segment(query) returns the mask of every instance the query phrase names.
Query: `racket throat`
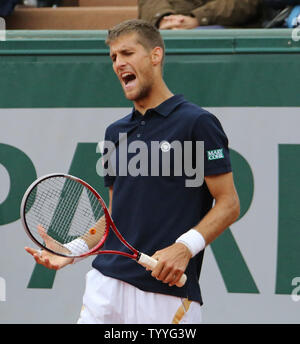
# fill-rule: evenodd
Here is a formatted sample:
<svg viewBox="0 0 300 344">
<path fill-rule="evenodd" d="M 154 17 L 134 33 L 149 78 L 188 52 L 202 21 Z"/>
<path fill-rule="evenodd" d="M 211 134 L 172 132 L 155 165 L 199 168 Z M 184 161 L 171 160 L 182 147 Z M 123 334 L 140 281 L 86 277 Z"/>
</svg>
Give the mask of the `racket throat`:
<svg viewBox="0 0 300 344">
<path fill-rule="evenodd" d="M 141 257 L 141 252 L 137 252 L 136 260 L 138 263 Z"/>
</svg>

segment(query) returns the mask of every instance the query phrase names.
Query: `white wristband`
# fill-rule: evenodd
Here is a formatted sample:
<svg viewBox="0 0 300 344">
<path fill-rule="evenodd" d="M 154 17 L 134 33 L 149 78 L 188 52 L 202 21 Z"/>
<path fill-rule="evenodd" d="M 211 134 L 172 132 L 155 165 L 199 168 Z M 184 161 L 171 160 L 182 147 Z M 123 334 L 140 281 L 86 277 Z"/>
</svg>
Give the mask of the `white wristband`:
<svg viewBox="0 0 300 344">
<path fill-rule="evenodd" d="M 194 229 L 190 229 L 190 230 L 180 236 L 176 241 L 176 243 L 181 243 L 185 245 L 191 252 L 193 257 L 196 255 L 205 248 L 206 243 L 201 233 Z"/>
<path fill-rule="evenodd" d="M 63 245 L 66 248 L 70 251 L 72 255 L 76 256 L 80 256 L 80 255 L 89 251 L 89 248 L 85 240 L 81 238 L 78 238 L 68 243 Z M 75 258 L 73 262 L 74 263 L 78 262 L 79 261 L 84 258 L 84 257 L 82 258 Z"/>
</svg>

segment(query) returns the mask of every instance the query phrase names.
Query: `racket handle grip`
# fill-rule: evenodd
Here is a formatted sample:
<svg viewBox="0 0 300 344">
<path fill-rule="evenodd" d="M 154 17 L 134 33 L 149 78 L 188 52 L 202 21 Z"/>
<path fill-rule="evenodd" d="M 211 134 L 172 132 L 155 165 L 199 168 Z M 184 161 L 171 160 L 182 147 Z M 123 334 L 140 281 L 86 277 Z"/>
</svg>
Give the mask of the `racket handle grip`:
<svg viewBox="0 0 300 344">
<path fill-rule="evenodd" d="M 139 264 L 140 264 L 146 268 L 148 268 L 151 270 L 153 270 L 157 264 L 158 262 L 158 261 L 151 257 L 143 253 L 140 253 L 140 256 L 138 260 L 137 260 Z M 186 283 L 187 277 L 184 273 L 176 284 L 177 287 L 182 287 Z"/>
</svg>

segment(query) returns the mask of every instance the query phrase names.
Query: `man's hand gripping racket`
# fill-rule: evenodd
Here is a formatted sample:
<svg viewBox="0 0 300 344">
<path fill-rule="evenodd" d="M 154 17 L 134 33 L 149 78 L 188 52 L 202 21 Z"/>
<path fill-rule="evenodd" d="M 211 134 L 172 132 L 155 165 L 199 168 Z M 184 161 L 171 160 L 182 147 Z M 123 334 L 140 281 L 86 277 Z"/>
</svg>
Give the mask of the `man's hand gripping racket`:
<svg viewBox="0 0 300 344">
<path fill-rule="evenodd" d="M 125 240 L 116 227 L 102 198 L 91 186 L 82 180 L 76 177 L 64 174 L 49 174 L 38 179 L 30 185 L 24 195 L 21 205 L 21 218 L 25 231 L 34 242 L 51 256 L 56 255 L 57 258 L 50 264 L 47 254 L 43 254 L 43 262 L 50 267 L 54 268 L 66 265 L 75 258 L 82 258 L 90 255 L 103 254 L 118 254 L 135 260 L 147 269 L 152 270 L 157 266 L 158 261 L 145 254 L 140 252 L 133 247 Z M 130 253 L 119 251 L 102 249 L 107 237 L 111 228 L 120 241 L 132 252 Z M 176 285 L 181 288 L 186 283 L 186 275 L 182 274 Z M 40 258 L 33 250 L 28 248 L 27 251 L 33 255 L 38 263 Z"/>
</svg>

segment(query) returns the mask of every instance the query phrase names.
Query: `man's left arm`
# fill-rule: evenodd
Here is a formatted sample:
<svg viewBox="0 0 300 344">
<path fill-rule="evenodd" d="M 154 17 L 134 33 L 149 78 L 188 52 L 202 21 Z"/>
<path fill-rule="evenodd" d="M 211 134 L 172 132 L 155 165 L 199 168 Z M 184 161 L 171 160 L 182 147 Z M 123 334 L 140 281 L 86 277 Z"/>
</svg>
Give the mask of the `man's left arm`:
<svg viewBox="0 0 300 344">
<path fill-rule="evenodd" d="M 239 217 L 240 208 L 239 199 L 234 184 L 232 172 L 222 174 L 206 176 L 205 179 L 206 184 L 211 194 L 215 200 L 215 205 L 197 225 L 193 229 L 200 233 L 204 240 L 206 246 L 216 239 L 227 228 Z M 152 272 L 152 276 L 171 286 L 176 284 L 184 272 L 189 262 L 192 257 L 192 253 L 186 245 L 180 242 L 177 242 L 167 248 L 157 251 L 152 257 L 160 261 Z"/>
<path fill-rule="evenodd" d="M 215 201 L 215 205 L 194 229 L 195 229 L 201 233 L 205 240 L 206 245 L 210 244 L 213 241 L 238 218 L 240 211 L 239 199 L 235 187 L 232 173 L 230 172 L 224 174 L 208 176 L 205 177 L 205 181 L 209 190 Z"/>
</svg>

